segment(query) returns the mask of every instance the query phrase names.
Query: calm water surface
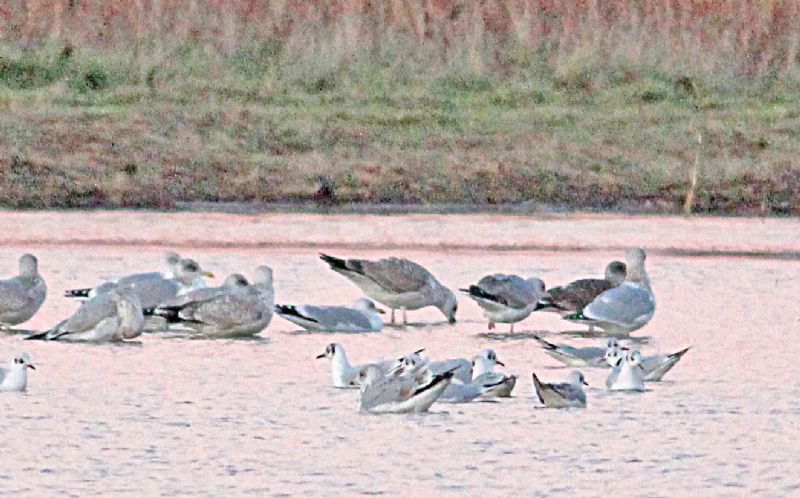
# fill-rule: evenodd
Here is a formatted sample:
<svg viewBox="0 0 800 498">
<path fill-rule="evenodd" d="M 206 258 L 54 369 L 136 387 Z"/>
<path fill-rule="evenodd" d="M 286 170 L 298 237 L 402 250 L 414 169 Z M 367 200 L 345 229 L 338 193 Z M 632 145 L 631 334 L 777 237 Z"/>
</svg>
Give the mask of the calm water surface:
<svg viewBox="0 0 800 498">
<path fill-rule="evenodd" d="M 679 257 L 653 250 L 647 262 L 658 304 L 652 323 L 636 333 L 645 352 L 694 346 L 664 382 L 650 384 L 644 394 L 612 394 L 602 391 L 605 370 L 584 370 L 592 387 L 587 410 L 535 410 L 531 370 L 552 381 L 568 373 L 538 349 L 530 333 L 548 334 L 549 339 L 591 346 L 599 340 L 569 335 L 574 327 L 549 314 L 535 314 L 518 326 L 518 333 L 487 335 L 485 321 L 475 303 L 461 298 L 457 325 L 449 326 L 434 308 L 410 313 L 414 325 L 373 334 L 309 334 L 276 317 L 258 340 L 210 341 L 144 335 L 138 344 L 92 345 L 22 342 L 19 335 L 0 336 L 2 363 L 23 347 L 39 367 L 30 377 L 27 395 L 0 394 L 0 495 L 211 495 L 442 494 L 522 496 L 800 495 L 800 262 L 793 259 L 730 257 Z M 800 222 L 782 221 L 658 218 L 566 217 L 544 221 L 500 216 L 361 217 L 344 217 L 304 216 L 145 215 L 130 213 L 5 215 L 0 216 L 10 235 L 0 246 L 0 275 L 14 273 L 18 254 L 29 249 L 37 255 L 50 292 L 41 312 L 22 328 L 42 329 L 71 314 L 76 304 L 60 296 L 64 290 L 139 270 L 159 269 L 160 253 L 174 247 L 221 276 L 236 271 L 248 273 L 262 262 L 274 267 L 277 303 L 348 303 L 360 296 L 357 286 L 328 270 L 315 256 L 322 243 L 342 242 L 333 255 L 373 257 L 402 254 L 423 264 L 454 290 L 495 271 L 541 276 L 548 285 L 599 274 L 609 259 L 623 257 L 616 247 L 632 245 L 661 248 L 800 251 Z M 371 416 L 355 413 L 355 391 L 329 387 L 329 362 L 313 358 L 333 341 L 343 343 L 352 362 L 375 360 L 424 347 L 432 358 L 469 357 L 489 346 L 519 379 L 513 399 L 462 405 L 434 404 L 429 415 Z M 540 244 L 560 245 L 561 234 L 580 251 L 498 250 L 493 241 L 514 241 L 511 230 Z M 440 250 L 419 245 L 444 243 L 450 233 L 459 239 L 460 248 Z M 258 231 L 264 224 L 281 230 Z"/>
</svg>

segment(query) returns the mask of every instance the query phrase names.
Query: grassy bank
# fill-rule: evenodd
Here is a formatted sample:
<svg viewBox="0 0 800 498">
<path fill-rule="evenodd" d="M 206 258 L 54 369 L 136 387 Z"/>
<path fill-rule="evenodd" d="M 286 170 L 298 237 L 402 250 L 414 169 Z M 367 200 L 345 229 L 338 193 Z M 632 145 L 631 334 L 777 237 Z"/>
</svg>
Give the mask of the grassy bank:
<svg viewBox="0 0 800 498">
<path fill-rule="evenodd" d="M 643 14 L 583 13 L 572 32 L 562 22 L 576 12 L 561 12 L 551 27 L 531 39 L 538 17 L 531 17 L 526 31 L 520 17 L 504 30 L 494 25 L 501 21 L 466 9 L 460 29 L 419 14 L 420 25 L 383 15 L 381 24 L 367 22 L 375 12 L 350 12 L 321 20 L 305 11 L 290 31 L 248 30 L 240 17 L 220 20 L 220 31 L 169 39 L 138 31 L 129 39 L 103 43 L 63 27 L 53 36 L 34 30 L 7 33 L 0 45 L 0 203 L 5 207 L 173 207 L 177 201 L 443 204 L 447 203 L 485 205 L 527 202 L 582 208 L 680 212 L 690 189 L 693 212 L 800 214 L 800 76 L 796 9 L 782 15 L 779 2 L 730 2 L 734 5 L 773 5 L 769 16 L 734 25 L 706 20 L 703 13 L 673 13 L 675 26 L 663 27 Z M 398 9 L 409 2 L 386 2 Z M 742 41 L 746 31 L 756 38 Z"/>
</svg>

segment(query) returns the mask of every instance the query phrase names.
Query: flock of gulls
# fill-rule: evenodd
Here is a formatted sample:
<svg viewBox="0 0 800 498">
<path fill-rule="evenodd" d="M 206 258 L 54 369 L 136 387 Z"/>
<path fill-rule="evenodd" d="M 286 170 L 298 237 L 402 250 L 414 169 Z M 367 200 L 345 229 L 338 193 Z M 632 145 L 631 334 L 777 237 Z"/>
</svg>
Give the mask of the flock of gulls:
<svg viewBox="0 0 800 498">
<path fill-rule="evenodd" d="M 376 306 L 376 301 L 391 310 L 390 323 L 396 324 L 396 310 L 402 312 L 402 326 L 407 325 L 407 312 L 433 306 L 440 310 L 449 323 L 455 323 L 459 303 L 455 293 L 440 283 L 425 267 L 407 259 L 393 257 L 379 260 L 343 259 L 325 254 L 319 256 L 330 268 L 356 284 L 367 297 L 358 299 L 351 307 L 275 304 L 272 269 L 264 265 L 256 267 L 250 280 L 239 272 L 228 276 L 220 287 L 207 287 L 204 277 L 214 277 L 193 260 L 169 251 L 165 256 L 166 271 L 134 274 L 92 287 L 66 290 L 65 296 L 81 302 L 73 314 L 48 330 L 24 337 L 28 340 L 87 342 L 125 341 L 139 337 L 143 332 L 178 331 L 201 337 L 239 337 L 256 335 L 268 327 L 274 313 L 306 330 L 330 332 L 378 332 L 384 327 L 383 310 Z M 645 382 L 660 381 L 688 350 L 649 356 L 623 346 L 619 341 L 648 323 L 655 312 L 655 300 L 645 268 L 645 251 L 636 247 L 626 252 L 626 264 L 615 260 L 607 265 L 603 278 L 586 278 L 548 289 L 540 278 L 501 274 L 486 275 L 473 285 L 460 289 L 482 309 L 491 331 L 499 323 L 509 324 L 512 334 L 516 324 L 538 311 L 558 313 L 565 320 L 603 330 L 602 345 L 579 348 L 533 336 L 545 353 L 567 366 L 583 368 L 611 368 L 605 383 L 608 390 L 644 391 Z M 434 402 L 465 403 L 480 399 L 510 397 L 518 378 L 494 370 L 504 365 L 492 349 L 483 350 L 470 359 L 461 358 L 436 361 L 423 357 L 423 348 L 399 358 L 352 366 L 341 343 L 330 343 L 318 357 L 330 359 L 334 388 L 358 388 L 358 410 L 371 413 L 407 413 L 427 411 Z M 44 302 L 47 291 L 35 256 L 26 253 L 19 260 L 19 275 L 0 282 L 0 328 L 9 329 L 32 318 Z M 545 383 L 535 374 L 531 374 L 536 393 L 542 407 L 586 407 L 585 377 L 576 369 L 564 383 Z M 28 369 L 34 369 L 30 356 L 22 352 L 14 357 L 9 369 L 0 369 L 0 392 L 26 390 Z"/>
</svg>

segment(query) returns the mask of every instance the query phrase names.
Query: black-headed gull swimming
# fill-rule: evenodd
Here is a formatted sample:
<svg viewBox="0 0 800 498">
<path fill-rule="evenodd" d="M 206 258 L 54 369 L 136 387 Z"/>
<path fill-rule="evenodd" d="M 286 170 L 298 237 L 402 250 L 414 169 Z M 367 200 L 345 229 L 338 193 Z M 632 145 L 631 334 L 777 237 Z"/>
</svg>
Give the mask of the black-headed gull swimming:
<svg viewBox="0 0 800 498">
<path fill-rule="evenodd" d="M 485 349 L 472 358 L 472 382 L 483 386 L 490 387 L 486 392 L 482 394 L 482 398 L 505 397 L 509 397 L 515 386 L 517 378 L 515 375 L 508 375 L 494 371 L 495 366 L 506 366 L 503 362 L 499 361 L 495 352 L 491 349 Z"/>
<path fill-rule="evenodd" d="M 422 369 L 413 375 L 387 376 L 377 365 L 368 365 L 359 372 L 358 379 L 360 387 L 357 403 L 359 411 L 377 414 L 397 414 L 426 412 L 430 407 L 442 394 L 450 383 L 454 372 L 448 371 L 434 375 L 428 369 Z"/>
<path fill-rule="evenodd" d="M 283 318 L 307 330 L 333 332 L 377 332 L 382 330 L 384 324 L 380 316 L 384 311 L 376 307 L 373 301 L 365 298 L 360 298 L 354 302 L 352 307 L 337 306 L 289 305 L 275 305 L 275 312 Z"/>
<path fill-rule="evenodd" d="M 564 383 L 542 383 L 535 373 L 532 374 L 533 382 L 537 396 L 542 406 L 546 408 L 559 408 L 582 407 L 586 407 L 586 395 L 583 387 L 587 384 L 582 373 L 578 371 L 572 371 L 568 377 L 568 382 Z"/>
<path fill-rule="evenodd" d="M 603 292 L 582 310 L 572 315 L 568 315 L 565 319 L 579 323 L 596 326 L 613 335 L 626 335 L 642 327 L 650 321 L 655 311 L 655 298 L 650 286 L 649 278 L 645 269 L 645 253 L 643 249 L 635 248 L 626 252 L 627 268 L 626 281 L 620 285 Z"/>
<path fill-rule="evenodd" d="M 612 372 L 606 382 L 608 389 L 614 391 L 645 391 L 644 381 L 645 373 L 641 365 L 642 361 L 641 355 L 638 350 L 626 351 L 624 357 L 617 366 L 612 369 Z"/>
<path fill-rule="evenodd" d="M 567 366 L 574 367 L 596 367 L 605 365 L 604 357 L 608 348 L 614 345 L 619 346 L 619 341 L 615 338 L 610 338 L 605 341 L 605 347 L 575 347 L 565 344 L 556 344 L 549 342 L 538 336 L 534 335 L 534 339 L 541 345 L 545 353 Z"/>
<path fill-rule="evenodd" d="M 316 359 L 328 358 L 331 362 L 331 367 L 332 383 L 334 387 L 341 388 L 359 388 L 357 377 L 361 370 L 369 364 L 351 365 L 349 362 L 344 346 L 339 343 L 330 343 L 326 347 L 324 352 L 316 356 Z M 384 373 L 388 373 L 392 371 L 397 371 L 402 362 L 403 357 L 395 359 L 377 361 L 371 364 L 377 365 Z M 418 354 L 424 350 L 419 350 L 412 354 Z"/>
<path fill-rule="evenodd" d="M 666 354 L 660 354 L 645 356 L 641 357 L 641 364 L 644 375 L 644 380 L 650 382 L 656 382 L 661 381 L 666 373 L 670 371 L 690 348 L 690 346 L 674 353 Z M 610 343 L 602 360 L 598 360 L 598 364 L 613 367 L 620 365 L 620 360 L 624 358 L 623 353 L 626 349 Z"/>
<path fill-rule="evenodd" d="M 541 279 L 534 277 L 524 279 L 516 275 L 498 274 L 482 277 L 477 284 L 468 286 L 470 288 L 460 290 L 468 294 L 483 310 L 486 317 L 489 321 L 488 327 L 490 331 L 495 328 L 495 323 L 510 323 L 510 332 L 513 332 L 514 324 L 527 318 L 536 307 L 538 302 L 545 293 L 545 284 Z"/>
<path fill-rule="evenodd" d="M 38 261 L 36 257 L 30 254 L 23 254 L 18 261 L 18 275 L 10 279 L 0 281 L 0 330 L 28 321 L 39 309 L 46 298 L 46 283 L 38 271 Z"/>
<path fill-rule="evenodd" d="M 456 322 L 457 300 L 452 291 L 445 287 L 426 269 L 420 265 L 407 259 L 396 258 L 392 257 L 373 261 L 356 259 L 342 259 L 320 253 L 320 258 L 328 264 L 330 268 L 346 277 L 361 288 L 367 296 L 387 306 L 392 310 L 391 323 L 395 322 L 394 311 L 400 308 L 403 312 L 403 324 L 407 323 L 406 310 L 415 310 L 430 306 L 438 308 L 451 324 Z"/>
<path fill-rule="evenodd" d="M 21 392 L 27 390 L 27 383 L 28 369 L 35 369 L 28 354 L 23 352 L 16 355 L 13 359 L 9 369 L 4 369 L 0 368 L 0 392 Z"/>
</svg>

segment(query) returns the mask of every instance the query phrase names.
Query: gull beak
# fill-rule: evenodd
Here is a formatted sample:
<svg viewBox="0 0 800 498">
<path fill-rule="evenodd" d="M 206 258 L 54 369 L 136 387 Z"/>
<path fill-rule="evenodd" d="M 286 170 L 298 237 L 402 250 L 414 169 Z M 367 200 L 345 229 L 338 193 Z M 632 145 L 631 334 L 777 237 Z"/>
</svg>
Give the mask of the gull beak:
<svg viewBox="0 0 800 498">
<path fill-rule="evenodd" d="M 318 355 L 317 354 L 316 359 L 320 359 L 325 358 L 326 354 L 324 353 Z"/>
<path fill-rule="evenodd" d="M 203 271 L 202 274 L 204 276 L 210 278 L 215 278 L 215 275 L 211 272 L 207 271 Z"/>
<path fill-rule="evenodd" d="M 502 362 L 498 360 L 495 360 L 495 362 L 497 365 L 505 367 L 506 365 Z"/>
<path fill-rule="evenodd" d="M 583 383 L 582 384 L 585 386 L 589 387 L 589 385 L 585 380 L 581 382 Z"/>
<path fill-rule="evenodd" d="M 386 314 L 386 311 L 384 309 L 377 307 L 375 307 L 375 312 L 379 314 Z"/>
<path fill-rule="evenodd" d="M 421 348 L 423 349 L 420 349 L 414 352 L 414 354 L 418 354 L 417 355 L 425 351 L 425 348 Z"/>
<path fill-rule="evenodd" d="M 32 364 L 27 364 L 27 367 L 33 370 L 36 370 L 35 366 Z"/>
</svg>

